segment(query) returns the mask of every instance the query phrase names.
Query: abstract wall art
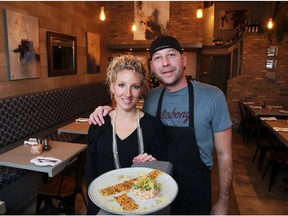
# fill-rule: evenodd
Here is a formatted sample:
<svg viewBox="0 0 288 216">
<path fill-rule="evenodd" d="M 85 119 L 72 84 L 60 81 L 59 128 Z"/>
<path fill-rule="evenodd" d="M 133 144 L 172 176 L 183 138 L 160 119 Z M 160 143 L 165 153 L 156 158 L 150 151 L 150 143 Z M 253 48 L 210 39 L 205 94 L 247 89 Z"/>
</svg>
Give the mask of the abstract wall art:
<svg viewBox="0 0 288 216">
<path fill-rule="evenodd" d="M 87 33 L 87 73 L 89 74 L 100 73 L 100 35 L 88 32 Z"/>
<path fill-rule="evenodd" d="M 24 15 L 20 13 L 11 11 L 6 9 L 4 10 L 6 22 L 6 29 L 5 27 L 7 41 L 8 57 L 9 79 L 12 80 L 27 79 L 40 77 L 40 62 L 39 41 L 38 18 L 33 17 L 28 15 Z"/>
<path fill-rule="evenodd" d="M 134 21 L 137 29 L 134 33 L 134 40 L 154 40 L 158 36 L 162 34 L 168 35 L 169 27 L 170 6 L 170 2 L 164 1 L 134 1 Z"/>
<path fill-rule="evenodd" d="M 245 24 L 250 18 L 249 11 L 247 10 L 225 10 L 221 11 L 220 12 L 220 24 L 219 29 L 222 30 L 235 29 Z"/>
</svg>

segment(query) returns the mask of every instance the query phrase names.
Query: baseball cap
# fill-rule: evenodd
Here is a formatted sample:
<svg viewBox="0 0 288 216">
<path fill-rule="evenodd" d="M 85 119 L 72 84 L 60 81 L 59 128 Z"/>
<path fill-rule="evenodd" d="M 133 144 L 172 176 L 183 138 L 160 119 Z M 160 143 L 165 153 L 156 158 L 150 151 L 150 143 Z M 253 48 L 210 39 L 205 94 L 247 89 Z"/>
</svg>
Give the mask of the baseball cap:
<svg viewBox="0 0 288 216">
<path fill-rule="evenodd" d="M 161 35 L 151 43 L 150 48 L 150 56 L 152 57 L 154 53 L 160 50 L 168 48 L 173 48 L 181 53 L 183 53 L 181 45 L 179 43 L 176 38 L 172 36 L 162 35 Z"/>
</svg>

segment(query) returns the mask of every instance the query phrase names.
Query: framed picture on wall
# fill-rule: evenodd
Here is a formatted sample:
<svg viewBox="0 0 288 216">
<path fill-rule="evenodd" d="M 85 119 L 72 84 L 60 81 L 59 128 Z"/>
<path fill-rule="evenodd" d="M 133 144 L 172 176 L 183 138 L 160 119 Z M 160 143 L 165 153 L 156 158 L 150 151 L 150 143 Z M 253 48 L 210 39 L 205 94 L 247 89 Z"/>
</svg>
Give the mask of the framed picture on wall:
<svg viewBox="0 0 288 216">
<path fill-rule="evenodd" d="M 248 22 L 250 18 L 249 11 L 247 10 L 221 10 L 220 12 L 220 16 L 219 23 L 220 21 L 219 28 L 221 30 L 229 30 L 237 28 L 245 24 L 245 22 Z"/>
<path fill-rule="evenodd" d="M 62 34 L 61 33 L 51 32 L 47 31 L 47 46 L 48 68 L 48 76 L 50 77 L 57 76 L 72 75 L 77 74 L 77 39 L 75 36 Z"/>
<path fill-rule="evenodd" d="M 266 62 L 266 69 L 270 70 L 278 68 L 277 67 L 277 59 L 271 58 L 273 59 L 267 59 Z"/>
<path fill-rule="evenodd" d="M 137 30 L 134 33 L 134 40 L 152 40 L 156 39 L 158 35 L 164 34 L 168 35 L 169 31 L 170 8 L 170 1 L 134 1 L 134 21 Z"/>
<path fill-rule="evenodd" d="M 9 79 L 11 80 L 28 79 L 40 77 L 40 58 L 39 43 L 39 39 L 38 18 L 31 16 L 12 11 L 6 9 L 4 12 L 6 20 L 6 35 L 8 47 L 8 57 Z"/>
<path fill-rule="evenodd" d="M 271 57 L 279 55 L 278 54 L 278 46 L 271 46 L 267 48 L 267 56 L 271 56 Z"/>
<path fill-rule="evenodd" d="M 87 73 L 90 74 L 100 73 L 100 37 L 98 34 L 90 33 L 92 32 L 87 32 Z"/>
</svg>

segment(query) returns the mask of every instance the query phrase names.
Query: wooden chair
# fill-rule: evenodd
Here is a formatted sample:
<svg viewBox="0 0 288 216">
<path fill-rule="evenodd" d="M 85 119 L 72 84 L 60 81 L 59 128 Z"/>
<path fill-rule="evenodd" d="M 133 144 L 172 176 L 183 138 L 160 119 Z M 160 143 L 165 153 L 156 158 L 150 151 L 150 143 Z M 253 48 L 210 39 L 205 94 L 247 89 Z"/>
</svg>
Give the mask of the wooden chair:
<svg viewBox="0 0 288 216">
<path fill-rule="evenodd" d="M 269 185 L 268 190 L 270 191 L 272 187 L 275 182 L 277 175 L 279 172 L 288 168 L 288 150 L 286 146 L 273 134 L 272 135 L 272 131 L 268 131 L 269 139 L 269 150 L 268 150 L 270 157 L 269 161 L 265 169 L 262 178 L 263 180 L 270 166 L 271 167 Z"/>
<path fill-rule="evenodd" d="M 246 121 L 244 114 L 244 109 L 245 109 L 241 101 L 238 102 L 238 103 L 240 115 L 240 121 L 237 133 L 239 134 L 240 132 L 241 136 L 242 138 L 244 133 Z"/>
<path fill-rule="evenodd" d="M 253 157 L 252 161 L 254 162 L 256 159 L 258 152 L 260 152 L 259 157 L 258 169 L 259 171 L 264 162 L 267 152 L 269 148 L 269 144 L 268 129 L 262 124 L 260 119 L 256 120 L 256 131 L 257 135 L 256 144 L 256 150 Z"/>
<path fill-rule="evenodd" d="M 244 130 L 242 138 L 243 142 L 245 142 L 248 147 L 249 142 L 252 137 L 255 137 L 256 133 L 256 125 L 257 121 L 256 117 L 252 115 L 252 114 L 248 108 L 246 107 L 241 103 L 243 112 L 244 122 Z"/>
<path fill-rule="evenodd" d="M 41 214 L 41 210 L 43 211 L 44 208 L 40 209 L 42 203 L 45 201 L 45 203 L 52 203 L 52 200 L 56 200 L 58 204 L 57 211 L 59 211 L 55 213 L 75 214 L 75 202 L 77 194 L 80 193 L 84 201 L 86 207 L 87 209 L 87 204 L 82 187 L 82 179 L 84 167 L 85 159 L 85 150 L 70 160 L 66 165 L 63 171 L 54 177 L 49 181 L 41 186 L 38 190 L 37 197 L 36 214 Z"/>
</svg>

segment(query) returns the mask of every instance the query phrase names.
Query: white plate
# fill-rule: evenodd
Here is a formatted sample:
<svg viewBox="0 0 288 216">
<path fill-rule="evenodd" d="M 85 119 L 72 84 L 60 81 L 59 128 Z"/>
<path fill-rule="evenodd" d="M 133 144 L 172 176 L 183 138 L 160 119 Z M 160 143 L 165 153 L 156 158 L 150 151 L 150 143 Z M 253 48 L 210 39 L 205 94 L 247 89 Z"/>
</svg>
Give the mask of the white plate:
<svg viewBox="0 0 288 216">
<path fill-rule="evenodd" d="M 126 192 L 122 192 L 109 196 L 103 196 L 100 192 L 101 189 L 120 183 L 124 182 L 125 180 L 129 180 L 136 177 L 138 177 L 142 174 L 140 173 L 147 174 L 154 170 L 150 168 L 144 168 L 139 167 L 135 168 L 125 168 L 113 170 L 106 173 L 93 180 L 88 189 L 88 194 L 90 198 L 96 205 L 105 210 L 112 213 L 119 214 L 149 214 L 160 210 L 164 208 L 172 202 L 175 198 L 178 192 L 178 186 L 175 180 L 169 175 L 163 172 L 158 176 L 156 180 L 160 185 L 160 192 L 157 197 L 151 199 L 146 201 L 140 200 L 133 196 L 133 193 L 130 191 L 126 191 L 127 195 L 132 198 L 138 204 L 139 208 L 134 211 L 124 211 L 119 204 L 115 201 L 114 197 L 118 196 Z"/>
</svg>

